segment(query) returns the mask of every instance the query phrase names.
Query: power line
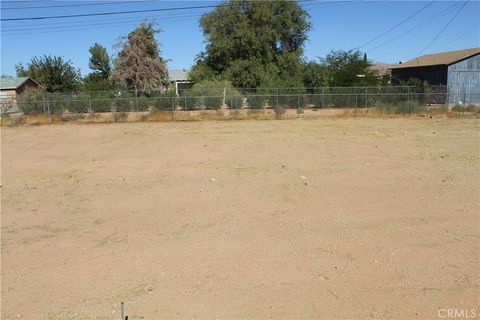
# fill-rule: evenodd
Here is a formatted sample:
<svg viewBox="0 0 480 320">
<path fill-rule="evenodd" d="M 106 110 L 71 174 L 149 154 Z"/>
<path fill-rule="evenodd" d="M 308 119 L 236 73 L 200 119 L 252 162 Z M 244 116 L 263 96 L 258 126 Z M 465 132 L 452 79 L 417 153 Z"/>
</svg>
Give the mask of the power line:
<svg viewBox="0 0 480 320">
<path fill-rule="evenodd" d="M 469 1 L 470 0 L 468 0 L 464 2 L 464 3 L 459 9 L 456 13 L 441 30 L 420 52 L 417 56 L 417 57 L 424 53 L 427 48 L 439 37 L 454 20 L 460 13 Z"/>
<path fill-rule="evenodd" d="M 473 30 L 480 25 L 480 22 L 477 22 L 471 26 L 459 35 L 453 38 L 455 39 L 435 49 L 434 52 L 439 51 L 444 48 L 451 44 L 456 42 L 461 39 L 468 34 Z"/>
<path fill-rule="evenodd" d="M 73 27 L 69 29 L 61 28 L 54 30 L 42 30 L 30 32 L 24 32 L 12 33 L 2 34 L 2 37 L 25 35 L 40 34 L 45 33 L 49 34 L 51 33 L 66 32 L 77 31 L 98 30 L 100 27 L 82 26 L 78 27 Z M 134 26 L 138 25 L 138 21 L 136 22 L 125 23 L 123 22 L 118 23 L 114 23 L 101 27 L 104 29 L 113 28 L 117 28 L 120 26 Z M 177 22 L 182 21 L 187 21 L 192 18 L 180 18 L 169 20 L 164 20 L 164 24 Z"/>
<path fill-rule="evenodd" d="M 392 31 L 401 25 L 415 16 L 434 3 L 437 0 L 433 0 L 426 5 L 409 16 L 405 19 L 400 22 L 384 32 L 380 34 L 371 40 L 368 41 L 362 45 L 356 48 L 357 49 L 358 49 L 362 48 L 375 41 L 386 34 Z"/>
<path fill-rule="evenodd" d="M 8 33 L 23 32 L 19 34 L 29 34 L 22 31 L 52 30 L 58 29 L 60 28 L 66 30 L 69 28 L 74 28 L 86 26 L 94 26 L 109 25 L 116 22 L 138 22 L 138 20 L 144 18 L 142 15 L 141 17 L 127 20 L 123 19 L 113 18 L 109 20 L 108 19 L 94 20 L 93 22 L 102 22 L 100 23 L 93 23 L 90 21 L 68 21 L 54 22 L 53 25 L 49 22 L 42 24 L 37 23 L 18 26 L 4 26 L 1 31 L 5 34 Z M 368 0 L 351 0 L 349 1 L 335 1 L 316 3 L 309 2 L 304 6 L 310 8 L 312 5 L 315 6 L 331 7 L 337 5 L 343 5 L 351 3 L 357 3 L 366 1 Z M 161 18 L 160 22 L 164 21 L 173 17 L 196 17 L 201 16 L 205 12 L 197 12 L 199 13 L 192 14 L 178 13 L 180 14 L 165 13 L 169 15 L 165 18 L 162 16 L 154 15 L 149 17 L 157 17 Z M 31 28 L 22 28 L 24 27 L 33 27 Z M 30 32 L 34 34 L 38 32 Z M 308 2 L 305 0 L 301 2 Z M 44 33 L 43 31 L 38 33 Z"/>
<path fill-rule="evenodd" d="M 42 6 L 34 6 L 18 7 L 8 8 L 2 7 L 2 10 L 13 10 L 34 9 L 52 8 L 69 7 L 74 7 L 95 6 L 103 5 L 120 4 L 138 3 L 151 2 L 155 2 L 159 0 L 137 0 L 135 1 L 122 1 L 100 2 L 89 3 L 77 4 L 56 5 Z M 26 1 L 21 1 L 17 2 L 14 3 L 17 3 L 28 2 Z M 4 4 L 5 1 L 0 2 Z"/>
<path fill-rule="evenodd" d="M 81 17 L 100 16 L 112 15 L 129 14 L 137 13 L 160 12 L 167 11 L 188 10 L 195 9 L 214 8 L 224 6 L 228 6 L 223 4 L 216 5 L 211 5 L 195 6 L 181 7 L 163 8 L 140 10 L 119 11 L 113 12 L 91 13 L 71 15 L 49 16 L 32 17 L 10 18 L 4 18 L 0 19 L 0 21 L 13 21 L 36 20 L 56 19 L 69 18 L 76 18 Z"/>
<path fill-rule="evenodd" d="M 6 30 L 2 29 L 1 32 L 4 33 L 11 33 L 29 31 L 39 31 L 43 30 L 50 31 L 58 29 L 63 29 L 61 30 L 67 31 L 71 28 L 86 27 L 90 29 L 90 27 L 96 28 L 96 26 L 102 26 L 106 25 L 108 26 L 112 25 L 116 25 L 128 23 L 137 23 L 143 18 L 135 18 L 137 19 L 132 19 L 116 21 L 105 22 L 93 23 L 88 23 L 88 25 L 82 24 L 78 24 L 66 26 L 56 25 L 58 26 L 51 26 L 30 28 L 12 29 Z M 193 14 L 185 14 L 176 16 L 162 17 L 162 22 L 167 21 L 176 21 L 176 19 L 181 19 L 182 21 L 186 18 L 197 18 L 203 13 L 195 13 Z"/>
<path fill-rule="evenodd" d="M 382 47 L 412 32 L 422 28 L 423 27 L 431 22 L 436 20 L 447 14 L 453 10 L 461 4 L 462 3 L 458 2 L 456 3 L 455 3 L 451 6 L 437 13 L 429 18 L 399 34 L 389 39 L 370 49 L 366 50 L 367 54 Z"/>
<path fill-rule="evenodd" d="M 113 12 L 91 13 L 70 15 L 50 16 L 29 17 L 11 18 L 4 18 L 0 19 L 0 21 L 15 21 L 36 20 L 59 19 L 67 18 L 71 18 L 88 17 L 95 16 L 118 15 L 124 14 L 143 13 L 153 12 L 170 11 L 183 10 L 198 9 L 209 8 L 224 7 L 229 5 L 227 4 L 218 4 L 214 5 L 193 6 L 183 7 L 165 8 L 149 9 L 139 10 L 117 11 Z M 334 3 L 334 2 L 341 3 L 355 2 L 364 0 L 351 0 L 349 1 L 334 1 L 319 3 L 319 5 Z M 304 2 L 311 2 L 316 0 L 289 0 L 294 1 L 299 3 Z"/>
</svg>

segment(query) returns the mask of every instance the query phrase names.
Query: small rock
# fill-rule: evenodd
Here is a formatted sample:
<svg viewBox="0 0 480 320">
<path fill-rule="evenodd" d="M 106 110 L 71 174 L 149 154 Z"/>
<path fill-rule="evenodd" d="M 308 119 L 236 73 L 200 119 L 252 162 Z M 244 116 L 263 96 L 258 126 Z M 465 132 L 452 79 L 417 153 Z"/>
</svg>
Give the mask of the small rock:
<svg viewBox="0 0 480 320">
<path fill-rule="evenodd" d="M 333 267 L 337 270 L 338 270 L 338 266 Z"/>
<path fill-rule="evenodd" d="M 308 179 L 304 176 L 299 177 L 303 180 L 307 180 Z"/>
<path fill-rule="evenodd" d="M 435 132 L 432 133 L 435 134 Z"/>
<path fill-rule="evenodd" d="M 286 165 L 283 165 L 280 167 L 285 168 L 286 168 Z"/>
<path fill-rule="evenodd" d="M 204 192 L 204 188 L 203 190 L 201 187 L 200 192 Z"/>
<path fill-rule="evenodd" d="M 304 186 L 307 186 L 308 184 L 308 182 L 304 182 Z"/>
<path fill-rule="evenodd" d="M 210 180 L 209 178 L 210 182 L 215 182 L 216 181 L 215 178 L 210 178 Z"/>
<path fill-rule="evenodd" d="M 370 162 L 368 162 L 364 163 L 368 166 L 370 165 Z"/>
</svg>

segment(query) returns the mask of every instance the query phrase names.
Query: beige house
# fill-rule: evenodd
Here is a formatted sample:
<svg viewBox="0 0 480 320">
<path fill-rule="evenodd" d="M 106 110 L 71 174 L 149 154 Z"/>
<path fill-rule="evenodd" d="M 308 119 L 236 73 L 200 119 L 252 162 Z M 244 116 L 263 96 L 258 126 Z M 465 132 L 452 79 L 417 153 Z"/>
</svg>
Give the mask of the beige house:
<svg viewBox="0 0 480 320">
<path fill-rule="evenodd" d="M 2 113 L 7 112 L 13 112 L 17 111 L 17 98 L 20 94 L 26 90 L 41 87 L 38 83 L 32 79 L 28 77 L 21 77 L 17 78 L 0 78 L 0 105 Z"/>
</svg>

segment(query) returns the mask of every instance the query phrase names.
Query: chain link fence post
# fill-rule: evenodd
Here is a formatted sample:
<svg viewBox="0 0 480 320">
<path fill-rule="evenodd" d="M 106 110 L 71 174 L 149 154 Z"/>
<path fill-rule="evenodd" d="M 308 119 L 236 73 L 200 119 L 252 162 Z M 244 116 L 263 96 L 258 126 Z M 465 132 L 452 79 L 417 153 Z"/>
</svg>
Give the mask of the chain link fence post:
<svg viewBox="0 0 480 320">
<path fill-rule="evenodd" d="M 322 91 L 322 110 L 325 106 L 325 89 L 323 86 Z"/>
<path fill-rule="evenodd" d="M 278 109 L 279 105 L 279 90 L 277 87 L 276 94 L 276 106 Z"/>
<path fill-rule="evenodd" d="M 365 106 L 367 112 L 368 110 L 368 87 L 366 87 L 365 90 Z"/>
<path fill-rule="evenodd" d="M 173 97 L 171 98 L 172 100 L 172 120 L 174 123 L 175 119 L 175 99 L 177 98 Z"/>
<path fill-rule="evenodd" d="M 358 95 L 356 92 L 355 97 L 355 117 L 357 117 L 358 100 Z"/>
<path fill-rule="evenodd" d="M 88 95 L 89 111 L 89 113 L 93 113 L 92 110 L 91 98 L 91 94 L 89 90 Z"/>
<path fill-rule="evenodd" d="M 138 92 L 137 87 L 136 85 L 135 88 L 134 92 L 135 96 L 136 110 L 138 113 L 139 109 L 138 96 Z"/>
<path fill-rule="evenodd" d="M 48 117 L 48 121 L 50 125 L 51 123 L 51 118 L 50 105 L 48 100 L 47 102 Z"/>
</svg>

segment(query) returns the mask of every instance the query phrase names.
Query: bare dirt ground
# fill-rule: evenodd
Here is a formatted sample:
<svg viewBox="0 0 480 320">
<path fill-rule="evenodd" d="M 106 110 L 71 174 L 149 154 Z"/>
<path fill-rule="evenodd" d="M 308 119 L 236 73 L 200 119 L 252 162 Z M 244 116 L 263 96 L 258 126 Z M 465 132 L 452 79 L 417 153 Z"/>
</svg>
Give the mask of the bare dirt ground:
<svg viewBox="0 0 480 320">
<path fill-rule="evenodd" d="M 128 319 L 193 318 L 373 318 L 436 319 L 441 308 L 474 309 L 479 315 L 479 121 L 460 119 L 325 119 L 309 120 L 72 125 L 2 128 L 1 293 L 1 311 L 3 319 L 118 319 L 120 301 L 125 301 Z"/>
</svg>

